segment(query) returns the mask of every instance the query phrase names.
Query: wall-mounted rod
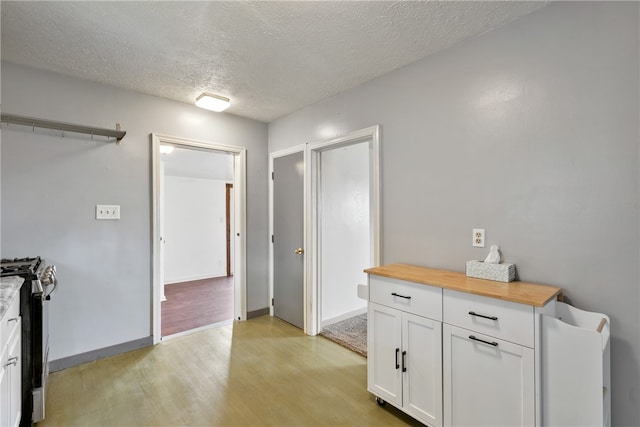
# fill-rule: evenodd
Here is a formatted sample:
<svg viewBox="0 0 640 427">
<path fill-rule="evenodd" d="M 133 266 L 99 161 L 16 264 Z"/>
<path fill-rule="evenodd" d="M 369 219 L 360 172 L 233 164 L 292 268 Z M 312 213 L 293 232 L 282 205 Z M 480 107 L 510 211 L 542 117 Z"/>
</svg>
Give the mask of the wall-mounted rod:
<svg viewBox="0 0 640 427">
<path fill-rule="evenodd" d="M 50 129 L 93 135 L 103 136 L 116 138 L 118 142 L 126 135 L 126 131 L 116 130 L 79 125 L 42 119 L 2 113 L 1 118 L 2 123 L 22 125 L 26 126 Z"/>
</svg>

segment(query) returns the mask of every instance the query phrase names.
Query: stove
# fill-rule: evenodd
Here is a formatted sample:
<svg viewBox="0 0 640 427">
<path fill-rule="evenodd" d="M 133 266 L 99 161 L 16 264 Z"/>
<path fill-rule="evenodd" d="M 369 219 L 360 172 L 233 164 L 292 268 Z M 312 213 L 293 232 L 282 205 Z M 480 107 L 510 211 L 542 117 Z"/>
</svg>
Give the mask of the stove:
<svg viewBox="0 0 640 427">
<path fill-rule="evenodd" d="M 20 314 L 22 318 L 22 411 L 21 426 L 30 426 L 44 419 L 45 411 L 46 384 L 49 372 L 48 367 L 49 334 L 48 323 L 49 302 L 57 285 L 56 270 L 54 265 L 47 266 L 45 261 L 39 257 L 28 258 L 0 259 L 0 277 L 13 276 L 19 276 L 25 279 L 20 291 Z"/>
</svg>

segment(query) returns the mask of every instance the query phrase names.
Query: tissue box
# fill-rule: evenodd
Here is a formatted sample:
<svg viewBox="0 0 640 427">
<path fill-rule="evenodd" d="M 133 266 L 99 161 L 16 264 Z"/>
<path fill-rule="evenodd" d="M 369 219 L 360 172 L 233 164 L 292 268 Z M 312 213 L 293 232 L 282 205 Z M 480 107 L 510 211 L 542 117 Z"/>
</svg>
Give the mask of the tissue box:
<svg viewBox="0 0 640 427">
<path fill-rule="evenodd" d="M 466 274 L 468 277 L 472 277 L 503 282 L 510 282 L 515 280 L 516 268 L 515 264 L 505 263 L 498 264 L 486 263 L 479 261 L 466 261 Z"/>
</svg>

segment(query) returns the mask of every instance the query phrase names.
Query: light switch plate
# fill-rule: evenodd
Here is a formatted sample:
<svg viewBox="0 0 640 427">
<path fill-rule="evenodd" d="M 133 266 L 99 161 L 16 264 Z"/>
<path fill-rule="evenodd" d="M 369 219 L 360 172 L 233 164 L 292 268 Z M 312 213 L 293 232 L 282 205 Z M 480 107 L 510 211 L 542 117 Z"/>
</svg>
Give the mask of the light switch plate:
<svg viewBox="0 0 640 427">
<path fill-rule="evenodd" d="M 120 220 L 120 205 L 96 205 L 96 219 L 101 220 Z"/>
</svg>

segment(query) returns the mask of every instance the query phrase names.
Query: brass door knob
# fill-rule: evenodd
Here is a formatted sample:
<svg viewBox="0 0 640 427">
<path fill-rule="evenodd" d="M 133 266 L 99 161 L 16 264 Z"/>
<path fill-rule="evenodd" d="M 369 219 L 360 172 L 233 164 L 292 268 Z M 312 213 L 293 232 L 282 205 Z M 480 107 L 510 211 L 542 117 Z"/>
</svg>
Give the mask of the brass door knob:
<svg viewBox="0 0 640 427">
<path fill-rule="evenodd" d="M 304 252 L 303 248 L 297 248 L 294 252 L 295 254 L 300 255 L 304 254 Z"/>
</svg>

